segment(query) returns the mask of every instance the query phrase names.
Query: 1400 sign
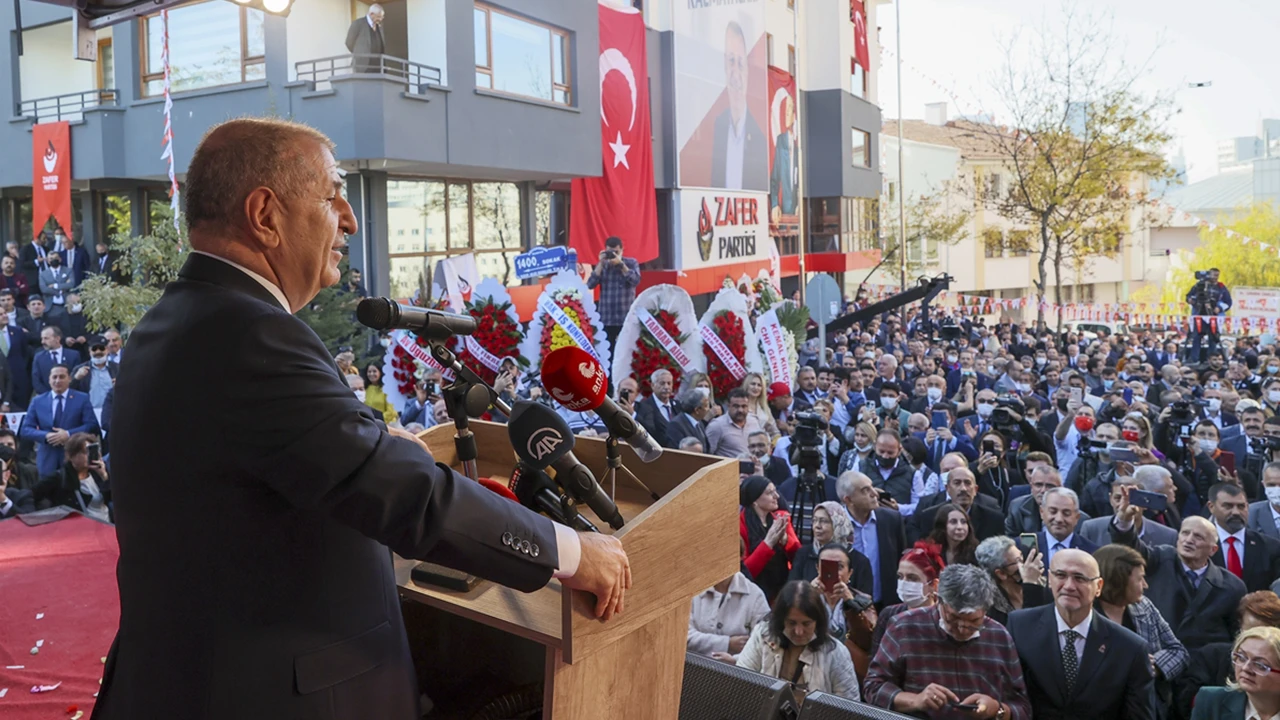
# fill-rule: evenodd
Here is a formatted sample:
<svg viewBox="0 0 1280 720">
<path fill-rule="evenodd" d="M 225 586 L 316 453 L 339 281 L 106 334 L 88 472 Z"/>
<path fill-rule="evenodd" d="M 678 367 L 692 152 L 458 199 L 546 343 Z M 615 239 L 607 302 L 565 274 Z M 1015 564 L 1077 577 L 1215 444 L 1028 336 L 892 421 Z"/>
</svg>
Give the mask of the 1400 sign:
<svg viewBox="0 0 1280 720">
<path fill-rule="evenodd" d="M 716 196 L 711 199 L 715 205 L 714 213 L 704 196 L 698 216 L 697 238 L 700 257 L 703 261 L 745 258 L 754 258 L 757 253 L 757 227 L 759 223 L 759 200 L 752 197 L 732 197 Z M 726 232 L 719 228 L 730 228 Z"/>
</svg>

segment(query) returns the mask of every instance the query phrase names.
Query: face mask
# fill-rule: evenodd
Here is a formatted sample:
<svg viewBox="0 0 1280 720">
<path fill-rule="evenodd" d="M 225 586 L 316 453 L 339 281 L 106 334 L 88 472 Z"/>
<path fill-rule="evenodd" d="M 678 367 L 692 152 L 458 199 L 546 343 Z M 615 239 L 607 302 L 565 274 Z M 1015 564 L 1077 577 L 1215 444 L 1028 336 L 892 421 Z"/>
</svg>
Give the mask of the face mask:
<svg viewBox="0 0 1280 720">
<path fill-rule="evenodd" d="M 1104 380 L 1103 385 L 1104 389 L 1109 390 L 1114 386 L 1114 380 Z"/>
<path fill-rule="evenodd" d="M 354 392 L 357 399 L 361 402 L 365 402 L 366 392 L 363 390 L 356 390 Z"/>
<path fill-rule="evenodd" d="M 860 454 L 869 452 L 873 446 L 872 444 L 860 445 L 855 444 L 855 448 Z"/>
<path fill-rule="evenodd" d="M 977 406 L 977 414 L 981 417 L 985 418 L 991 415 L 995 407 L 993 404 L 987 403 L 979 403 Z"/>
<path fill-rule="evenodd" d="M 1127 430 L 1123 430 L 1122 433 L 1122 438 L 1127 441 L 1135 443 L 1139 442 L 1140 436 L 1139 431 Z"/>
<path fill-rule="evenodd" d="M 915 607 L 920 607 L 925 603 L 926 599 L 924 596 L 924 587 L 923 583 L 913 581 L 899 580 L 897 588 L 898 595 L 908 606 Z"/>
<path fill-rule="evenodd" d="M 1218 446 L 1218 441 L 1209 439 L 1199 439 L 1198 444 L 1201 451 L 1207 454 L 1211 454 L 1217 450 Z"/>
<path fill-rule="evenodd" d="M 1266 372 L 1269 374 L 1275 374 L 1280 373 L 1280 366 L 1268 365 L 1266 368 Z"/>
<path fill-rule="evenodd" d="M 912 372 L 917 368 L 913 363 L 907 363 L 902 366 L 905 372 Z"/>
<path fill-rule="evenodd" d="M 864 353 L 864 358 L 867 359 L 874 360 L 876 357 L 874 351 L 868 351 Z"/>
<path fill-rule="evenodd" d="M 1035 357 L 1035 364 L 1038 366 L 1043 366 L 1047 364 L 1047 357 Z"/>
<path fill-rule="evenodd" d="M 1222 403 L 1221 399 L 1217 398 L 1211 398 L 1207 400 L 1207 407 L 1209 411 L 1214 412 L 1219 412 L 1221 408 Z"/>
<path fill-rule="evenodd" d="M 1265 493 L 1268 501 L 1274 505 L 1280 505 L 1280 487 L 1265 487 Z"/>
<path fill-rule="evenodd" d="M 1074 424 L 1077 430 L 1082 433 L 1088 433 L 1094 428 L 1094 418 L 1087 416 L 1077 416 L 1074 421 Z"/>
<path fill-rule="evenodd" d="M 887 410 L 892 410 L 896 408 L 898 404 L 898 398 L 894 397 L 881 397 L 880 400 L 881 407 Z"/>
<path fill-rule="evenodd" d="M 100 367 L 107 365 L 108 359 L 105 355 L 101 357 L 91 357 L 91 361 L 93 365 Z"/>
<path fill-rule="evenodd" d="M 1280 391 L 1276 390 L 1272 390 L 1267 392 L 1267 398 L 1270 403 L 1275 404 L 1280 403 Z"/>
<path fill-rule="evenodd" d="M 877 455 L 877 463 L 883 468 L 891 468 L 896 464 L 897 458 L 881 456 Z"/>
<path fill-rule="evenodd" d="M 958 356 L 954 355 L 946 355 L 947 362 L 953 364 L 958 362 Z M 1269 368 L 1269 371 L 1274 372 L 1274 371 Z"/>
<path fill-rule="evenodd" d="M 997 374 L 997 368 L 994 366 L 988 366 L 987 370 L 989 375 L 993 375 L 993 376 Z"/>
<path fill-rule="evenodd" d="M 391 342 L 390 338 L 382 338 L 379 342 L 382 347 L 386 348 L 390 346 Z"/>
<path fill-rule="evenodd" d="M 75 313 L 80 313 L 83 308 L 83 304 L 77 303 L 71 306 L 70 312 Z"/>
<path fill-rule="evenodd" d="M 933 387 L 928 387 L 926 390 L 926 396 L 930 403 L 935 403 L 941 399 L 943 392 L 941 388 Z"/>
<path fill-rule="evenodd" d="M 1031 393 L 1031 385 L 1027 383 L 1018 383 L 1016 386 L 1019 392 L 1024 393 Z"/>
</svg>

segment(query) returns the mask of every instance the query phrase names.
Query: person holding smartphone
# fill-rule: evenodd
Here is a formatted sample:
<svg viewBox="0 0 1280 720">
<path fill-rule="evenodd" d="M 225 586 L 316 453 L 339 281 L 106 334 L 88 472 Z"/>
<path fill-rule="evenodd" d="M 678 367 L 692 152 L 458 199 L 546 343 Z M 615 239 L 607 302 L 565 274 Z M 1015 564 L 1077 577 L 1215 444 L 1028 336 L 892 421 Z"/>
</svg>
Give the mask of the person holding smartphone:
<svg viewBox="0 0 1280 720">
<path fill-rule="evenodd" d="M 114 523 L 112 491 L 108 472 L 101 457 L 99 440 L 96 436 L 85 433 L 74 433 L 67 441 L 65 447 L 66 460 L 58 474 L 44 479 L 35 489 L 33 494 L 38 508 L 59 505 L 68 507 L 103 522 Z"/>
<path fill-rule="evenodd" d="M 614 347 L 627 314 L 636 296 L 636 290 L 640 280 L 640 271 L 638 263 L 634 258 L 623 257 L 623 240 L 615 236 L 605 240 L 605 248 L 600 254 L 598 263 L 587 280 L 587 287 L 593 290 L 600 286 L 600 297 L 597 306 L 610 346 Z"/>
</svg>

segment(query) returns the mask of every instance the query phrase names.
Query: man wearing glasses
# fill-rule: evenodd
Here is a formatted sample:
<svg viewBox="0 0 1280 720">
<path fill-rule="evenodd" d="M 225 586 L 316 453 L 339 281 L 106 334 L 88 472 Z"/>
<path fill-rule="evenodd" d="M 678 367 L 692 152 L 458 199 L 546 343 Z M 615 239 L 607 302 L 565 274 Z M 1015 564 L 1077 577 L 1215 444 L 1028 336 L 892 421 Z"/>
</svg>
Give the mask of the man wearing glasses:
<svg viewBox="0 0 1280 720">
<path fill-rule="evenodd" d="M 1049 575 L 1050 588 L 1054 598 L 1053 605 L 1015 611 L 1009 615 L 1008 627 L 1020 656 L 1033 712 L 1038 720 L 1052 720 L 1072 718 L 1112 718 L 1130 720 L 1147 720 L 1155 717 L 1152 687 L 1153 680 L 1145 640 L 1093 610 L 1094 602 L 1103 587 L 1096 559 L 1080 549 L 1063 549 L 1054 554 Z"/>
</svg>

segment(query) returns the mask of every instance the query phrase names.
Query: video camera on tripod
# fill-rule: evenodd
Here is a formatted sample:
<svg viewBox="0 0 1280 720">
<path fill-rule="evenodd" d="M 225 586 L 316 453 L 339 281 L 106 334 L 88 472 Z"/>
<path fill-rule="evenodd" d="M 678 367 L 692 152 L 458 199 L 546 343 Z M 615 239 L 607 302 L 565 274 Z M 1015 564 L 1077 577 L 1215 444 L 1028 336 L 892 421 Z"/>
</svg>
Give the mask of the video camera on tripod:
<svg viewBox="0 0 1280 720">
<path fill-rule="evenodd" d="M 1018 397 L 1011 395 L 1003 395 L 996 398 L 996 407 L 991 414 L 991 423 L 994 428 L 1007 437 L 1014 439 L 1021 439 L 1020 418 L 1025 417 L 1026 409 L 1024 404 Z"/>
<path fill-rule="evenodd" d="M 789 462 L 797 468 L 796 489 L 790 501 L 794 528 L 803 543 L 812 539 L 811 519 L 813 510 L 817 504 L 827 501 L 824 483 L 825 477 L 821 471 L 826 450 L 826 435 L 829 426 L 824 417 L 814 412 L 799 412 L 794 415 L 794 425 Z"/>
<path fill-rule="evenodd" d="M 1220 313 L 1218 307 L 1221 294 L 1221 288 L 1217 281 L 1212 278 L 1213 270 L 1207 271 L 1195 271 L 1194 276 L 1197 281 L 1188 294 L 1193 313 L 1197 315 L 1216 315 Z"/>
</svg>

